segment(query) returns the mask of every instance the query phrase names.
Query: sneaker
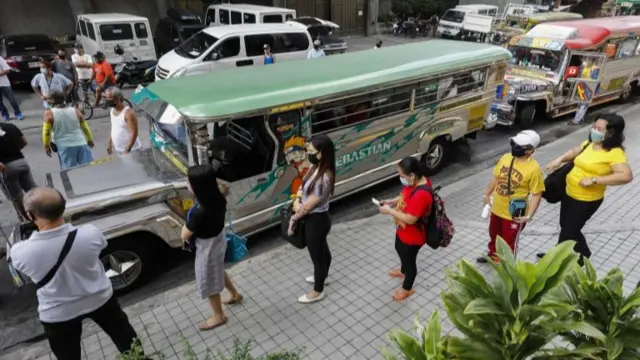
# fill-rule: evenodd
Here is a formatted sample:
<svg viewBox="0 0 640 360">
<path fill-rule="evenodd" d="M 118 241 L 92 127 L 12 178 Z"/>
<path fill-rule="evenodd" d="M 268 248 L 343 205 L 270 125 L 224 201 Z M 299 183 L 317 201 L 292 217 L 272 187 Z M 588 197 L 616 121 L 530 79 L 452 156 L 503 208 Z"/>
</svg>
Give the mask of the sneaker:
<svg viewBox="0 0 640 360">
<path fill-rule="evenodd" d="M 583 123 L 581 122 L 568 121 L 567 124 L 570 125 L 576 126 L 583 125 Z"/>
<path fill-rule="evenodd" d="M 547 254 L 545 253 L 537 253 L 536 256 L 540 259 L 541 259 Z"/>
<path fill-rule="evenodd" d="M 25 117 L 24 116 L 21 112 L 19 112 L 15 114 L 16 118 L 19 120 L 24 120 Z"/>
<path fill-rule="evenodd" d="M 482 264 L 486 264 L 488 263 L 488 259 L 485 257 L 478 257 L 476 260 L 476 262 Z"/>
<path fill-rule="evenodd" d="M 2 114 L 2 120 L 5 121 L 9 121 L 9 116 L 6 114 Z"/>
<path fill-rule="evenodd" d="M 305 278 L 305 281 L 310 284 L 315 284 L 315 281 L 314 276 L 310 276 Z M 328 285 L 329 283 L 329 278 L 325 279 L 325 285 Z"/>
</svg>

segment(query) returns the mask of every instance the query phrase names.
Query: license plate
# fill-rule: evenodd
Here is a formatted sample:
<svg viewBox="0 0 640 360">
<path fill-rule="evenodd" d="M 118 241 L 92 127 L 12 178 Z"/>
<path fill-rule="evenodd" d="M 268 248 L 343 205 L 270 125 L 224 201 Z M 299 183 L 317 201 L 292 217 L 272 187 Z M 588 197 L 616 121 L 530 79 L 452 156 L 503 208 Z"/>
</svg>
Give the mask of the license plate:
<svg viewBox="0 0 640 360">
<path fill-rule="evenodd" d="M 40 63 L 38 62 L 29 62 L 28 64 L 29 68 L 35 68 L 40 67 Z"/>
</svg>

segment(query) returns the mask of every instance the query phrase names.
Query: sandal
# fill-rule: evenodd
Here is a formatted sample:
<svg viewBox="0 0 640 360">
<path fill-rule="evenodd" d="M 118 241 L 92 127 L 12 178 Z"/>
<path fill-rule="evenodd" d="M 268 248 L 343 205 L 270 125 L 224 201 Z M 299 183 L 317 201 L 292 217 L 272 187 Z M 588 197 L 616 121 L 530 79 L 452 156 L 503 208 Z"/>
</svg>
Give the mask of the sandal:
<svg viewBox="0 0 640 360">
<path fill-rule="evenodd" d="M 211 318 L 208 319 L 204 322 L 199 325 L 199 329 L 202 331 L 207 331 L 212 330 L 226 324 L 228 322 L 228 318 L 224 317 L 220 322 L 216 323 L 211 323 Z"/>
<path fill-rule="evenodd" d="M 415 293 L 415 290 L 413 289 L 407 291 L 403 289 L 397 289 L 393 296 L 393 300 L 398 302 L 402 301 L 406 299 Z"/>
<path fill-rule="evenodd" d="M 394 269 L 389 272 L 389 276 L 396 278 L 403 278 L 406 276 L 398 269 Z"/>
<path fill-rule="evenodd" d="M 224 303 L 222 304 L 229 305 L 235 305 L 241 303 L 243 300 L 243 296 L 239 294 L 235 297 L 230 297 L 222 302 Z"/>
</svg>

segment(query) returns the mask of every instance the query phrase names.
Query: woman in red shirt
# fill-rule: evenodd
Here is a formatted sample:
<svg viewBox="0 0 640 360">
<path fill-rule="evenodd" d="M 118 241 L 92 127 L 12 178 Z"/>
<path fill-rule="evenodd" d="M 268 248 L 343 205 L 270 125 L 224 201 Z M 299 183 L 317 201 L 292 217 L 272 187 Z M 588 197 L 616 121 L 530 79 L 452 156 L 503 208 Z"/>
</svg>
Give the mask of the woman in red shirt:
<svg viewBox="0 0 640 360">
<path fill-rule="evenodd" d="M 379 210 L 381 214 L 391 215 L 394 219 L 397 227 L 396 232 L 395 248 L 401 261 L 401 268 L 392 270 L 388 275 L 398 278 L 404 278 L 402 287 L 396 290 L 393 296 L 394 301 L 402 301 L 415 293 L 413 286 L 417 273 L 417 256 L 420 249 L 426 242 L 426 227 L 422 220 L 430 211 L 433 200 L 432 194 L 421 186 L 431 187 L 431 181 L 427 178 L 425 166 L 417 159 L 413 157 L 406 157 L 399 162 L 398 171 L 401 182 L 404 186 L 399 197 L 394 199 L 381 201 Z"/>
</svg>

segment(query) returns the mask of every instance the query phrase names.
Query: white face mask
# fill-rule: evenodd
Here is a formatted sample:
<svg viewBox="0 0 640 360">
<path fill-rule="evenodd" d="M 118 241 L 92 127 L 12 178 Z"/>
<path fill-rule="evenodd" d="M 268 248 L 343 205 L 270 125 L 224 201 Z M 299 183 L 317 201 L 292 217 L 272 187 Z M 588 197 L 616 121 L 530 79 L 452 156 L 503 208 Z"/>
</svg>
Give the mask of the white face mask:
<svg viewBox="0 0 640 360">
<path fill-rule="evenodd" d="M 41 73 L 46 75 L 48 72 L 46 68 L 40 68 L 40 71 Z"/>
</svg>

